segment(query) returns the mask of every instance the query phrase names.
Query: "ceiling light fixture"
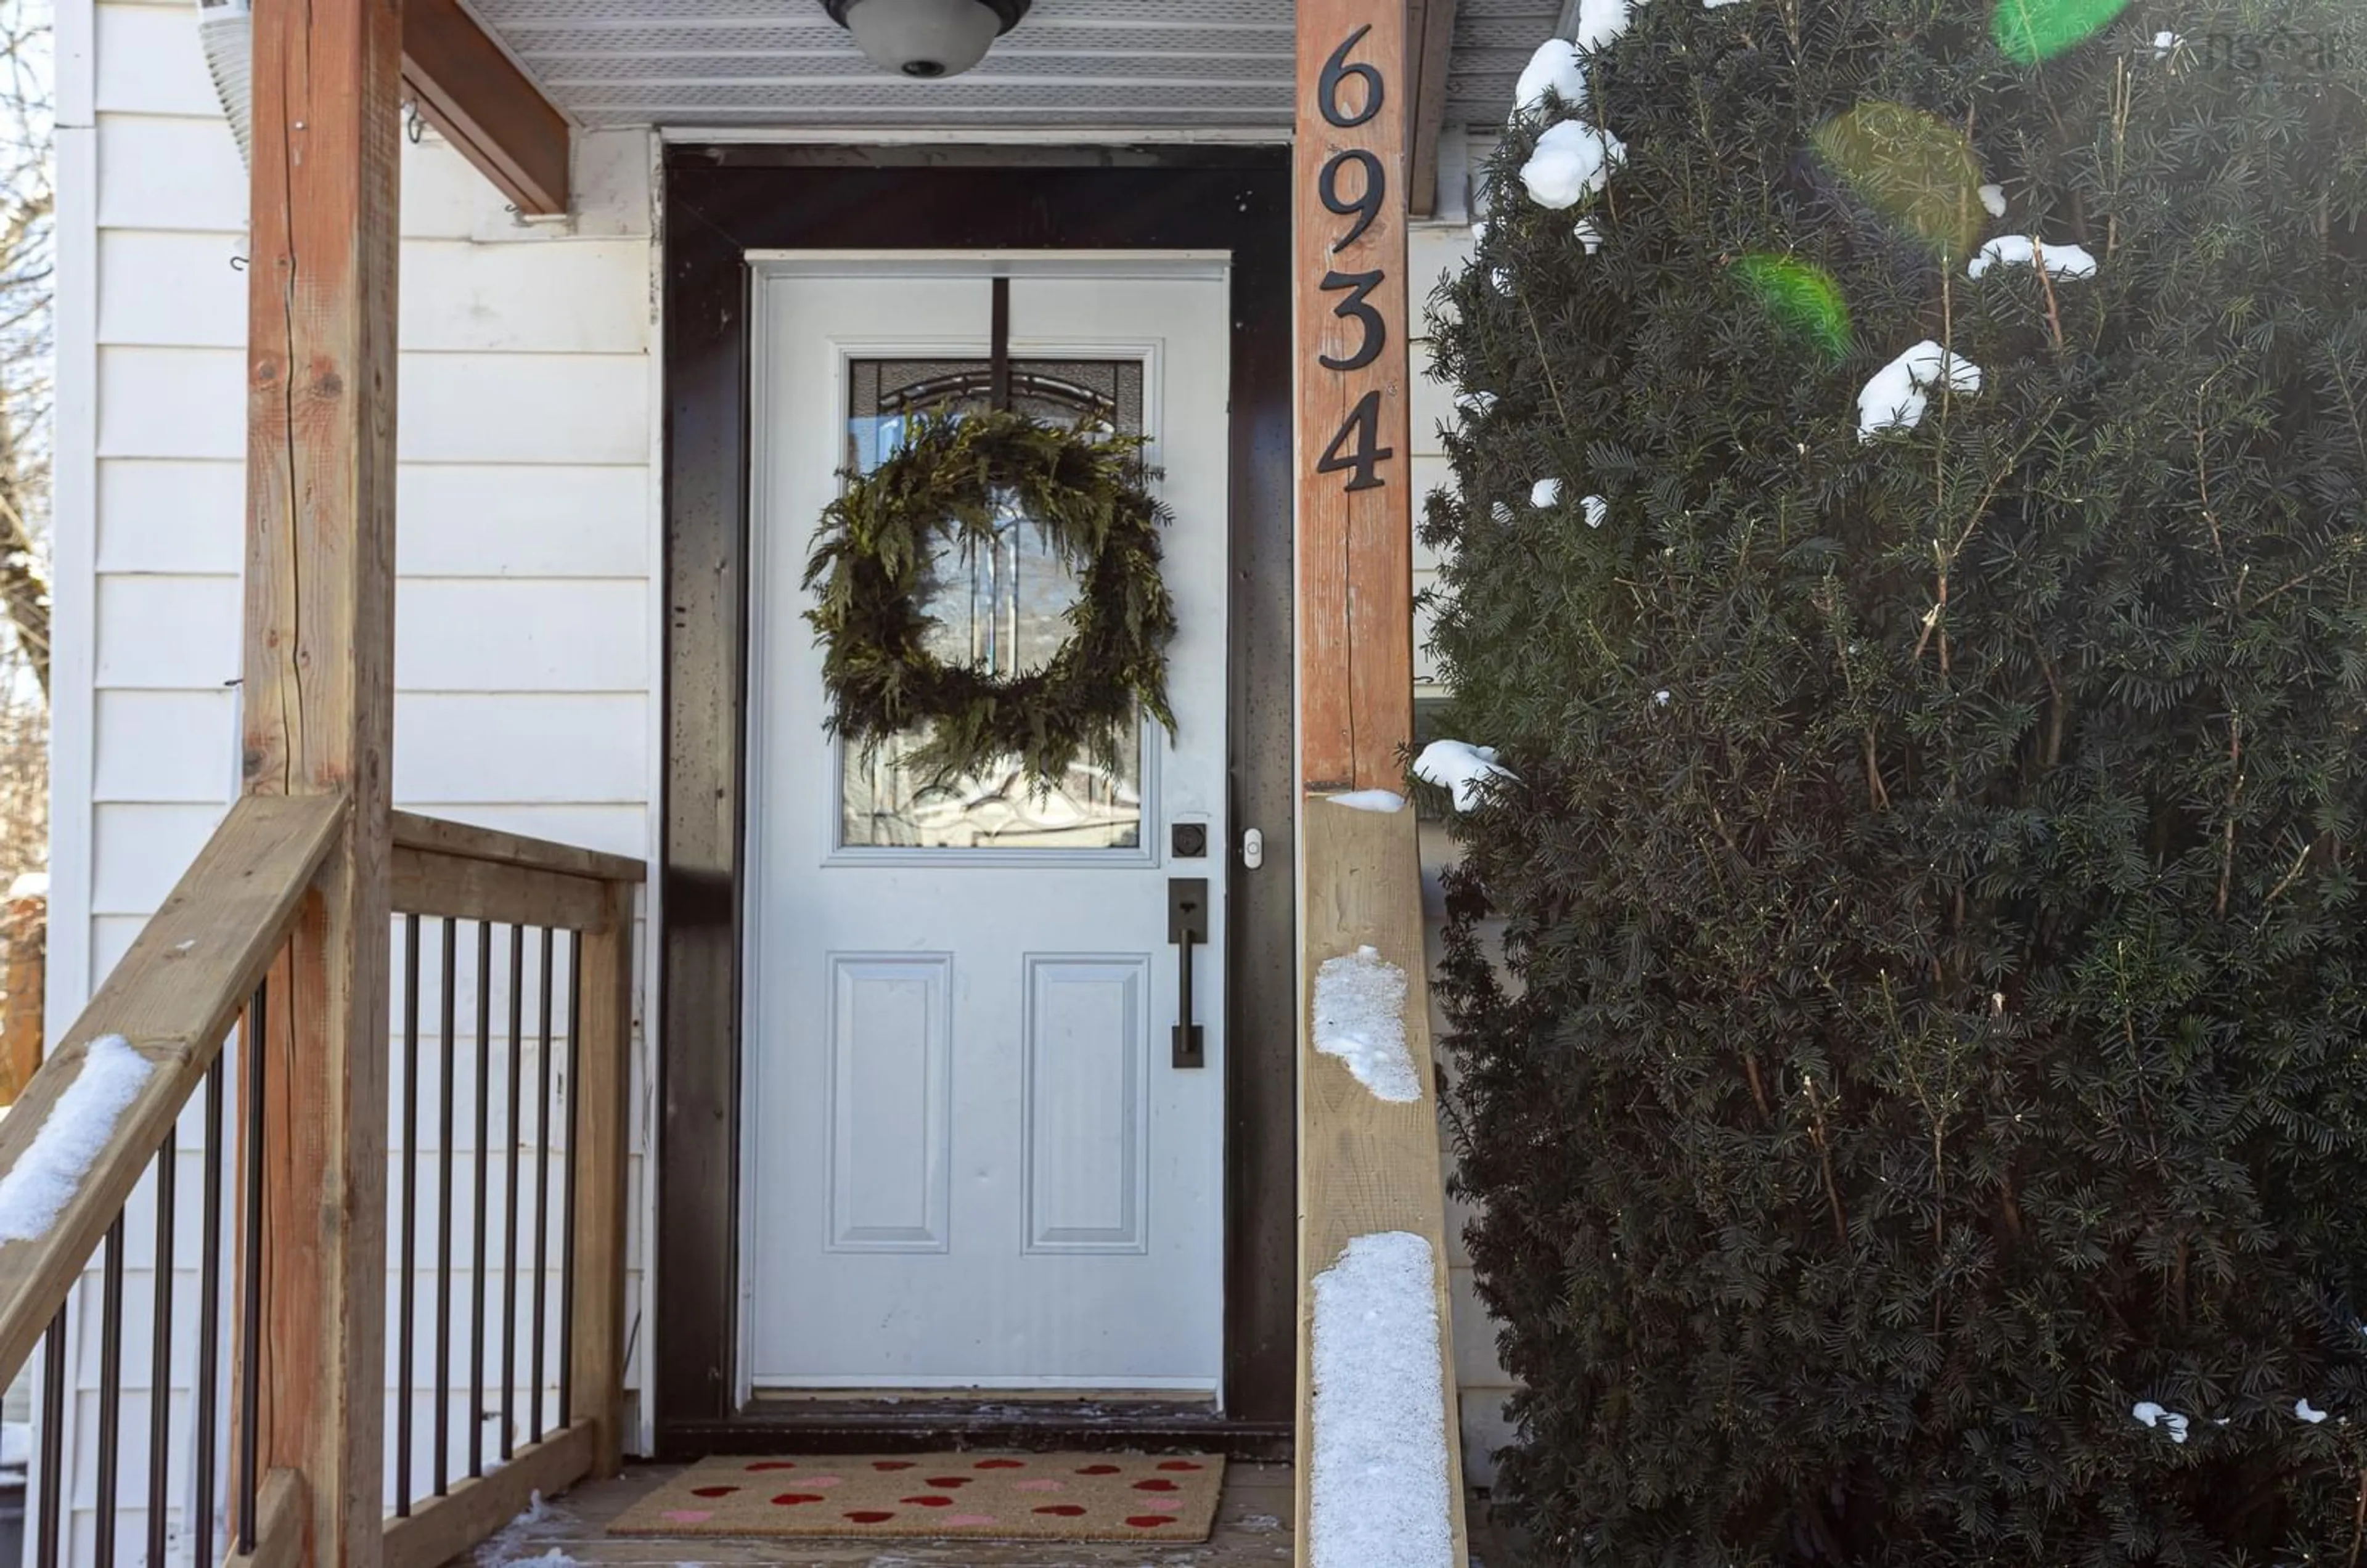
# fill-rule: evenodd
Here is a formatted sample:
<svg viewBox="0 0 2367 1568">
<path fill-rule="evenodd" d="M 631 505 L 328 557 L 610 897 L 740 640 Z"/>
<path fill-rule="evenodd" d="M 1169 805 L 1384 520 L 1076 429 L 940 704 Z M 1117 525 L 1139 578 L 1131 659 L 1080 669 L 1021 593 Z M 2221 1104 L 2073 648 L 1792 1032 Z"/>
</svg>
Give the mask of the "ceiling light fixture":
<svg viewBox="0 0 2367 1568">
<path fill-rule="evenodd" d="M 917 79 L 934 79 L 959 74 L 980 63 L 996 38 L 1018 25 L 1033 0 L 821 0 L 831 18 L 848 29 L 864 54 L 880 67 Z"/>
</svg>

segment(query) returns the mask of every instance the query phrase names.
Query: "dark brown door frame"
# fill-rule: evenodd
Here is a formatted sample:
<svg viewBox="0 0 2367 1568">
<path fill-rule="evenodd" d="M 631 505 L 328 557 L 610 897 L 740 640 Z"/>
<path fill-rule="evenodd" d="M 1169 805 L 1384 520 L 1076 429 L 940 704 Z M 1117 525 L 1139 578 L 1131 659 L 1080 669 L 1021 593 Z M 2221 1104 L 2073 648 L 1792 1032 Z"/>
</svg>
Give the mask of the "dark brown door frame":
<svg viewBox="0 0 2367 1568">
<path fill-rule="evenodd" d="M 664 166 L 665 730 L 654 1314 L 650 1362 L 657 1447 L 662 1457 L 797 1448 L 835 1451 L 966 1444 L 1168 1443 L 1218 1447 L 1246 1457 L 1286 1451 L 1293 1423 L 1296 1327 L 1296 1018 L 1289 170 L 1284 148 L 1021 150 L 1003 148 L 846 149 L 731 146 L 670 148 Z M 1233 254 L 1230 434 L 1230 823 L 1263 831 L 1265 868 L 1251 874 L 1229 847 L 1225 1408 L 935 1404 L 735 1400 L 743 792 L 750 389 L 749 251 L 821 249 L 1226 250 Z"/>
</svg>

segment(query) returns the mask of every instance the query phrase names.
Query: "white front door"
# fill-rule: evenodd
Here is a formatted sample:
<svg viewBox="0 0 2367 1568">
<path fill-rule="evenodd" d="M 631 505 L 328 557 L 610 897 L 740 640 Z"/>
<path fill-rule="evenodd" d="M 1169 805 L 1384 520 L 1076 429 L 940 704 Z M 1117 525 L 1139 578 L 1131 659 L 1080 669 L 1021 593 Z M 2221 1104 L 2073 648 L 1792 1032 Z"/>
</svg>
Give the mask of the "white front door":
<svg viewBox="0 0 2367 1568">
<path fill-rule="evenodd" d="M 743 1262 L 749 1389 L 1086 1389 L 1215 1393 L 1223 1355 L 1223 901 L 1210 899 L 1208 942 L 1194 951 L 1193 1012 L 1204 1033 L 1203 1066 L 1176 1065 L 1180 949 L 1168 942 L 1171 879 L 1202 878 L 1221 894 L 1225 863 L 1229 292 L 1221 261 L 1003 258 L 953 262 L 773 263 L 756 273 L 755 558 L 753 577 Z M 1177 736 L 1146 723 L 1131 762 L 1114 773 L 1080 766 L 1047 798 L 1001 769 L 950 788 L 923 788 L 897 766 L 892 745 L 872 759 L 832 742 L 801 576 L 816 522 L 847 469 L 866 468 L 893 448 L 905 416 L 934 406 L 985 406 L 992 269 L 1008 274 L 1014 404 L 1062 423 L 1089 413 L 1146 434 L 1173 521 L 1163 568 L 1181 621 L 1168 675 Z M 948 635 L 1004 672 L 1040 664 L 1061 640 L 1070 585 L 1023 524 L 992 558 L 948 564 L 932 610 Z M 1177 827 L 1202 830 L 1205 856 L 1178 856 Z"/>
</svg>

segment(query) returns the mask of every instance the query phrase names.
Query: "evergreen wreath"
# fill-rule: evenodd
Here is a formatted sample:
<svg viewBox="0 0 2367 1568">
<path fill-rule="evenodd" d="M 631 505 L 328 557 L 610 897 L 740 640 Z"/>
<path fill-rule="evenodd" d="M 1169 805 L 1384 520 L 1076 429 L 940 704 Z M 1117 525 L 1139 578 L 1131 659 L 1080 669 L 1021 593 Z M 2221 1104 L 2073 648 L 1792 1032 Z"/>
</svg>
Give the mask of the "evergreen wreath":
<svg viewBox="0 0 2367 1568">
<path fill-rule="evenodd" d="M 902 448 L 849 483 L 824 513 L 804 577 L 807 589 L 821 588 L 819 605 L 807 614 L 824 649 L 823 682 L 832 705 L 829 729 L 871 753 L 887 738 L 923 725 L 927 734 L 908 762 L 944 780 L 979 772 L 999 757 L 1017 755 L 1032 785 L 1048 788 L 1082 756 L 1115 768 L 1121 738 L 1145 711 L 1175 731 L 1166 693 L 1166 649 L 1177 627 L 1172 603 L 1161 575 L 1161 531 L 1172 515 L 1145 488 L 1154 473 L 1142 464 L 1143 437 L 1110 434 L 1088 420 L 1062 429 L 1008 410 L 956 414 L 942 410 L 915 416 Z M 952 542 L 962 555 L 994 545 L 1006 507 L 1014 504 L 1078 580 L 1081 593 L 1066 614 L 1071 634 L 1042 669 L 1006 678 L 941 660 L 925 646 L 931 618 L 923 608 L 937 544 Z"/>
</svg>

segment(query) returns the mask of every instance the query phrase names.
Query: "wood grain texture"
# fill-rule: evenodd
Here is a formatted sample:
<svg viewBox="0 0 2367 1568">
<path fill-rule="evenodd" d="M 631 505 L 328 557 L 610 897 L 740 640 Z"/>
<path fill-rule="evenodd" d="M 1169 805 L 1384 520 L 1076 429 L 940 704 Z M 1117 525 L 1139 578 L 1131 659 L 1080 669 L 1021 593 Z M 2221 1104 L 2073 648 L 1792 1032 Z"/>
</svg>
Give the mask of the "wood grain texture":
<svg viewBox="0 0 2367 1568">
<path fill-rule="evenodd" d="M 120 1118 L 103 1155 L 51 1229 L 42 1237 L 0 1246 L 0 1382 L 13 1378 L 33 1349 L 188 1099 L 202 1082 L 240 1010 L 278 951 L 300 899 L 339 831 L 344 803 L 334 796 L 244 800 L 238 802 L 0 1124 L 0 1171 L 15 1168 L 79 1074 L 94 1039 L 119 1034 L 157 1066 Z"/>
<path fill-rule="evenodd" d="M 283 1469 L 273 1471 L 264 1477 L 257 1502 L 257 1516 L 255 1550 L 248 1553 L 232 1552 L 225 1559 L 224 1568 L 297 1568 L 302 1563 L 309 1524 L 309 1498 L 300 1473 Z"/>
<path fill-rule="evenodd" d="M 254 14 L 247 405 L 248 512 L 243 641 L 243 769 L 251 795 L 345 795 L 351 810 L 290 934 L 287 983 L 270 999 L 286 1030 L 270 1029 L 245 1066 L 266 1074 L 263 1257 L 265 1325 L 259 1343 L 261 1465 L 302 1472 L 310 1496 L 307 1563 L 370 1568 L 380 1561 L 383 1427 L 394 560 L 397 221 L 402 21 L 399 0 L 258 0 Z"/>
<path fill-rule="evenodd" d="M 457 858 L 398 846 L 391 852 L 391 903 L 395 912 L 588 931 L 605 931 L 612 911 L 608 883 L 494 862 Z"/>
<path fill-rule="evenodd" d="M 1411 477 L 1406 225 L 1408 92 L 1404 0 L 1301 0 L 1297 8 L 1297 113 L 1294 157 L 1294 292 L 1297 359 L 1297 483 L 1300 740 L 1303 785 L 1308 791 L 1397 785 L 1412 726 Z M 1321 77 L 1326 64 L 1362 28 L 1345 61 L 1377 71 L 1384 85 L 1377 112 L 1344 129 L 1326 118 Z M 1350 474 L 1317 470 L 1352 413 L 1369 393 L 1377 400 L 1369 446 L 1386 453 L 1373 467 L 1376 487 L 1350 491 Z M 1365 339 L 1363 324 L 1337 312 L 1351 294 L 1321 288 L 1327 275 L 1377 272 L 1383 276 L 1365 298 L 1387 333 L 1378 357 L 1353 371 L 1329 368 L 1320 360 L 1353 361 Z M 1331 212 L 1324 203 L 1324 170 L 1337 160 L 1332 197 L 1353 204 L 1365 193 L 1365 170 L 1376 164 L 1386 186 L 1372 221 L 1353 243 L 1342 243 L 1359 220 Z M 1364 112 L 1363 85 L 1350 82 L 1338 95 L 1346 119 Z"/>
<path fill-rule="evenodd" d="M 626 1280 L 633 992 L 633 892 L 629 883 L 607 885 L 608 913 L 596 932 L 580 940 L 581 984 L 572 1154 L 578 1165 L 573 1258 L 576 1279 L 571 1349 L 572 1412 L 595 1424 L 589 1471 L 595 1479 L 617 1474 L 622 1461 L 626 1334 Z"/>
<path fill-rule="evenodd" d="M 456 1482 L 447 1495 L 421 1502 L 407 1517 L 385 1520 L 383 1559 L 386 1568 L 439 1568 L 500 1530 L 527 1506 L 534 1494 L 553 1495 L 587 1474 L 594 1440 L 594 1423 L 581 1418 L 540 1442 L 519 1450 L 512 1460 L 481 1477 Z"/>
<path fill-rule="evenodd" d="M 570 127 L 564 117 L 456 0 L 402 0 L 402 82 L 425 118 L 525 214 L 538 216 L 562 215 L 569 206 Z"/>
<path fill-rule="evenodd" d="M 1409 118 L 1409 211 L 1415 218 L 1433 218 L 1437 207 L 1439 143 L 1445 114 L 1457 0 L 1408 0 L 1408 64 L 1410 110 Z"/>
<path fill-rule="evenodd" d="M 390 814 L 393 845 L 458 858 L 483 861 L 606 881 L 640 882 L 646 874 L 644 862 L 631 857 L 596 851 L 499 829 L 470 825 L 403 811 Z"/>
<path fill-rule="evenodd" d="M 1467 1561 L 1438 1114 L 1429 1019 L 1415 814 L 1410 808 L 1387 813 L 1365 811 L 1309 799 L 1301 824 L 1306 896 L 1301 1038 L 1300 1253 L 1297 1561 L 1308 1560 L 1308 1458 L 1314 1451 L 1311 1398 L 1313 1278 L 1333 1266 L 1351 1239 L 1377 1232 L 1406 1232 L 1424 1237 L 1432 1249 L 1437 1305 L 1443 1431 L 1447 1451 L 1455 1564 Z M 1338 1058 L 1316 1053 L 1311 1045 L 1312 980 L 1323 963 L 1369 946 L 1406 973 L 1405 1034 L 1422 1099 L 1406 1103 L 1383 1101 L 1367 1090 Z"/>
</svg>

